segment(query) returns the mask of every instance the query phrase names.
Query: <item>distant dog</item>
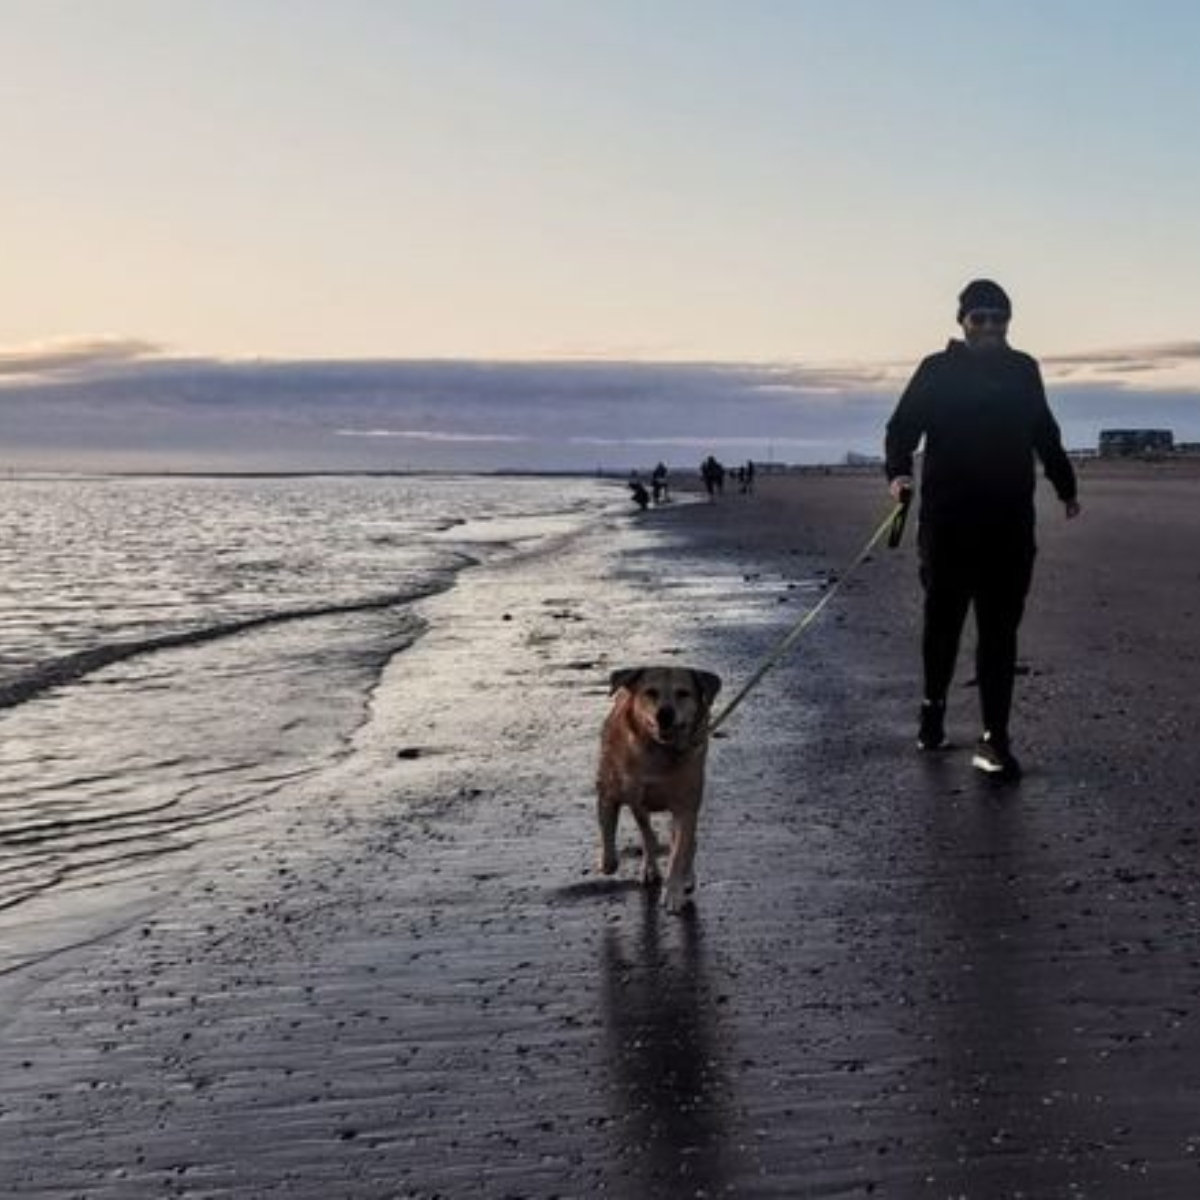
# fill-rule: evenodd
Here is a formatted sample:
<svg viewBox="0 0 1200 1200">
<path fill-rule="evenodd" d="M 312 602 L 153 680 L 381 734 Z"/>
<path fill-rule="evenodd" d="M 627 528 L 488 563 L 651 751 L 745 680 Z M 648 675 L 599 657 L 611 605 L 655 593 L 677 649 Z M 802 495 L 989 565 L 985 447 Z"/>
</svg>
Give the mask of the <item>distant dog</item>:
<svg viewBox="0 0 1200 1200">
<path fill-rule="evenodd" d="M 671 815 L 670 847 L 663 903 L 670 912 L 677 913 L 689 904 L 695 887 L 694 868 L 697 822 L 703 792 L 708 741 L 708 716 L 722 683 L 714 673 L 671 667 L 644 667 L 614 671 L 610 680 L 615 699 L 603 727 L 597 782 L 599 824 L 601 839 L 599 867 L 604 874 L 614 874 L 618 865 L 616 834 L 621 806 L 628 805 L 639 827 L 644 847 L 642 881 L 651 886 L 662 881 L 657 862 L 658 844 L 649 815 L 665 811 Z"/>
</svg>

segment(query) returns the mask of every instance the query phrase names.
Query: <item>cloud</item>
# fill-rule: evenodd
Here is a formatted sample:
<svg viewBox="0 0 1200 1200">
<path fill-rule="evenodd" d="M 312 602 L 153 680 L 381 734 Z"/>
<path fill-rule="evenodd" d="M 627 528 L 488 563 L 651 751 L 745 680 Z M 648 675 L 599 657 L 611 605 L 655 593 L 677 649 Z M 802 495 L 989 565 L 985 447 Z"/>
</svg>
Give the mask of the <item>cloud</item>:
<svg viewBox="0 0 1200 1200">
<path fill-rule="evenodd" d="M 674 447 L 694 449 L 710 449 L 714 439 L 703 437 L 679 437 L 663 436 L 659 437 L 610 438 L 596 437 L 573 437 L 566 440 L 572 445 L 604 447 Z M 762 449 L 763 435 L 753 436 L 724 436 L 720 439 L 723 446 Z M 780 436 L 770 438 L 771 443 L 781 446 L 812 447 L 824 446 L 828 443 L 812 439 Z"/>
<path fill-rule="evenodd" d="M 882 364 L 855 364 L 839 366 L 765 365 L 756 368 L 763 380 L 755 386 L 762 392 L 831 393 L 837 395 L 850 391 L 873 391 L 881 389 L 893 389 L 897 383 L 902 384 L 915 364 L 886 363 Z"/>
<path fill-rule="evenodd" d="M 335 431 L 337 436 L 348 437 L 379 438 L 390 438 L 414 441 L 457 443 L 519 443 L 530 442 L 530 438 L 520 435 L 455 433 L 427 430 L 353 429 L 340 429 Z"/>
<path fill-rule="evenodd" d="M 756 364 L 586 362 L 352 361 L 183 361 L 160 357 L 98 367 L 86 377 L 46 377 L 0 389 L 0 439 L 23 459 L 48 463 L 94 461 L 101 450 L 107 463 L 125 451 L 136 466 L 165 459 L 225 469 L 558 468 L 585 469 L 638 462 L 652 447 L 659 458 L 673 449 L 686 461 L 712 453 L 729 458 L 791 454 L 811 458 L 839 457 L 848 444 L 876 440 L 888 398 L 882 394 L 832 390 L 835 375 L 823 368 Z M 850 382 L 840 367 L 835 377 Z"/>
<path fill-rule="evenodd" d="M 1044 356 L 1040 359 L 1048 375 L 1059 378 L 1068 378 L 1079 374 L 1108 375 L 1118 376 L 1168 371 L 1200 360 L 1200 341 L 1178 341 L 1140 347 L 1122 348 Z"/>
<path fill-rule="evenodd" d="M 7 375 L 0 389 L 0 436 L 9 466 L 220 470 L 587 469 L 637 466 L 658 458 L 688 464 L 710 453 L 730 461 L 749 458 L 836 462 L 848 451 L 878 452 L 885 423 L 913 364 L 663 363 L 596 361 L 525 362 L 386 360 L 189 360 L 164 356 L 149 342 L 101 340 L 7 353 Z M 1200 344 L 1174 343 L 1153 348 L 1052 356 L 1042 361 L 1059 374 L 1050 395 L 1071 446 L 1094 446 L 1099 427 L 1149 423 L 1174 428 L 1181 439 L 1200 439 L 1200 400 L 1181 386 L 1167 388 L 1152 368 L 1200 359 Z"/>
<path fill-rule="evenodd" d="M 62 340 L 0 350 L 0 377 L 16 377 L 20 378 L 71 375 L 86 377 L 101 369 L 135 363 L 160 352 L 161 347 L 151 342 L 137 339 L 100 337 L 89 339 Z"/>
</svg>

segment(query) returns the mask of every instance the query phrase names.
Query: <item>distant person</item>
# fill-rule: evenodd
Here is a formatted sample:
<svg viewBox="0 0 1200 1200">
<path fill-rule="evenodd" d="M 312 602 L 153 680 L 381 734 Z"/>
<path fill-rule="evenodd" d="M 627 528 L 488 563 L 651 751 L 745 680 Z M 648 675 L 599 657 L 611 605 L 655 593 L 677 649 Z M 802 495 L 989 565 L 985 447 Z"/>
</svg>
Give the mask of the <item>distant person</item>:
<svg viewBox="0 0 1200 1200">
<path fill-rule="evenodd" d="M 711 454 L 702 463 L 700 469 L 701 478 L 710 501 L 715 501 L 718 488 L 718 474 L 723 475 L 723 470 L 715 458 Z"/>
<path fill-rule="evenodd" d="M 653 501 L 655 505 L 668 501 L 668 469 L 664 463 L 660 461 L 653 470 L 651 478 L 651 486 Z"/>
<path fill-rule="evenodd" d="M 755 465 L 753 460 L 748 460 L 743 469 L 743 480 L 742 491 L 747 494 L 753 494 L 755 482 Z"/>
<path fill-rule="evenodd" d="M 646 511 L 650 502 L 650 494 L 640 479 L 635 476 L 630 480 L 629 486 L 633 500 L 641 511 Z"/>
<path fill-rule="evenodd" d="M 978 636 L 976 669 L 983 726 L 972 766 L 999 779 L 1018 779 L 1022 770 L 1011 746 L 1009 723 L 1017 658 L 1017 636 L 1035 560 L 1034 457 L 1038 457 L 1070 520 L 1080 514 L 1074 470 L 1062 446 L 1059 428 L 1049 409 L 1037 360 L 1008 346 L 1007 336 L 1012 307 L 1005 291 L 992 280 L 976 279 L 960 294 L 957 318 L 965 336 L 920 363 L 886 428 L 886 472 L 893 498 L 912 488 L 914 452 L 924 437 L 919 534 L 920 577 L 925 591 L 923 640 L 924 698 L 920 713 L 918 748 L 933 751 L 946 745 L 945 708 L 967 611 L 973 604 Z"/>
</svg>

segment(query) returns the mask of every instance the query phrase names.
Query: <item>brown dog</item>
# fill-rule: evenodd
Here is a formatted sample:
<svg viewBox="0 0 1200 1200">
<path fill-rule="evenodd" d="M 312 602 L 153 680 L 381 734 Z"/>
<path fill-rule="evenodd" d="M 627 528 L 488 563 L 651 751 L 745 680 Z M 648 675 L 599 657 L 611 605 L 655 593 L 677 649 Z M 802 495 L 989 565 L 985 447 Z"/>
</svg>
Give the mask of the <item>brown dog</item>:
<svg viewBox="0 0 1200 1200">
<path fill-rule="evenodd" d="M 612 875 L 618 868 L 616 837 L 620 807 L 628 805 L 640 829 L 644 850 L 642 878 L 647 886 L 662 882 L 657 863 L 658 844 L 649 815 L 665 811 L 671 814 L 670 849 L 663 902 L 669 912 L 680 912 L 690 901 L 695 888 L 694 867 L 697 822 L 703 791 L 708 740 L 707 723 L 712 703 L 721 688 L 720 678 L 709 672 L 671 667 L 645 667 L 614 671 L 610 680 L 615 700 L 603 727 L 597 785 L 601 845 L 598 869 Z"/>
</svg>

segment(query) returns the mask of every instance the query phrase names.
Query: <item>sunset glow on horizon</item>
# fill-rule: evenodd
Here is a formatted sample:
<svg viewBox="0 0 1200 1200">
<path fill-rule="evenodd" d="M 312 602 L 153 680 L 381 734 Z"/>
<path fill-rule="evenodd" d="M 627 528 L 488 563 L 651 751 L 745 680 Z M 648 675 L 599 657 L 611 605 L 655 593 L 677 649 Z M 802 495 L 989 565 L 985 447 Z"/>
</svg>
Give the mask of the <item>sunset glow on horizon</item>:
<svg viewBox="0 0 1200 1200">
<path fill-rule="evenodd" d="M 6 265 L 0 280 L 0 386 L 167 363 L 504 362 L 733 364 L 847 373 L 849 391 L 892 396 L 913 364 L 954 335 L 955 294 L 974 275 L 997 277 L 1014 297 L 1013 343 L 1041 358 L 1048 380 L 1142 394 L 1200 389 L 1198 322 L 1200 163 L 1188 148 L 1200 110 L 1200 10 L 1179 0 L 1160 0 L 1137 12 L 1116 0 L 1018 0 L 996 9 L 932 0 L 901 7 L 864 0 L 573 4 L 544 0 L 415 0 L 298 5 L 275 0 L 165 7 L 151 0 L 0 0 L 6 34 L 0 57 L 6 184 L 0 203 Z"/>
</svg>

